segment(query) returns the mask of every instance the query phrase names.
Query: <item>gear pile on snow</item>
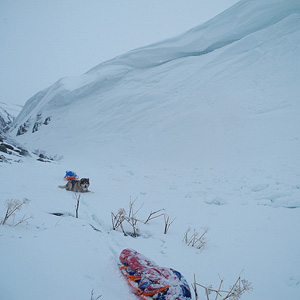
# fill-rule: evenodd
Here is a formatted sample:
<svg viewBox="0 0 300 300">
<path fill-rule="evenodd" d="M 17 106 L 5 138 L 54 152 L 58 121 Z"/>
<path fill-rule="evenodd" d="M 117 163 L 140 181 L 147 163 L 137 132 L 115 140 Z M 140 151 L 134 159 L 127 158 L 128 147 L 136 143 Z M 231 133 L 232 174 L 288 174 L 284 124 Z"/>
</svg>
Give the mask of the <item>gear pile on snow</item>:
<svg viewBox="0 0 300 300">
<path fill-rule="evenodd" d="M 66 171 L 66 174 L 64 178 L 66 181 L 77 180 L 80 178 L 78 176 L 75 172 L 71 171 Z"/>
<path fill-rule="evenodd" d="M 189 286 L 187 282 L 179 272 L 169 268 L 160 267 L 152 261 L 148 259 L 141 254 L 131 249 L 124 249 L 121 253 L 119 258 L 121 263 L 120 269 L 122 273 L 126 278 L 129 283 L 135 290 L 137 295 L 139 295 L 142 299 L 147 300 L 157 299 L 162 300 L 187 300 L 191 299 L 191 294 Z"/>
</svg>

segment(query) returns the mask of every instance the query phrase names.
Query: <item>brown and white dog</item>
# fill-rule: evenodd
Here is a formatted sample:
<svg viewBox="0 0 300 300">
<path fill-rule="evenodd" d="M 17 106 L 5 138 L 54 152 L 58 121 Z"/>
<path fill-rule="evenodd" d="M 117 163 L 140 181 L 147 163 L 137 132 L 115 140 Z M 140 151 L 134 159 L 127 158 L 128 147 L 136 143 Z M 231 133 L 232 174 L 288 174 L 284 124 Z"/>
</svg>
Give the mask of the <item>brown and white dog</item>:
<svg viewBox="0 0 300 300">
<path fill-rule="evenodd" d="M 80 192 L 84 193 L 85 192 L 89 192 L 88 187 L 89 189 L 90 184 L 89 182 L 89 178 L 83 178 L 79 180 L 72 180 L 68 181 L 66 185 L 62 186 L 57 186 L 60 188 L 68 190 L 66 191 Z"/>
</svg>

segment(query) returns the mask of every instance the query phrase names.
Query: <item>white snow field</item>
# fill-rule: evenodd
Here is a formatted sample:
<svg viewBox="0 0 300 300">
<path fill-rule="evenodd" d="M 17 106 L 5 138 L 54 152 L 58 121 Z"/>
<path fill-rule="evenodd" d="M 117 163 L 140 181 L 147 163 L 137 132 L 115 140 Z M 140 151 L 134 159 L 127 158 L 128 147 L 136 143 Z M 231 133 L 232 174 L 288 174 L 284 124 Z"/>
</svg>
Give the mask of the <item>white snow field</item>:
<svg viewBox="0 0 300 300">
<path fill-rule="evenodd" d="M 30 200 L 5 224 L 0 226 L 0 300 L 73 300 L 96 299 L 126 300 L 137 299 L 118 269 L 118 257 L 123 248 L 132 248 L 161 265 L 179 270 L 190 284 L 194 281 L 194 273 L 198 283 L 218 287 L 221 277 L 225 289 L 234 284 L 239 275 L 252 283 L 253 290 L 242 295 L 243 300 L 273 300 L 300 299 L 300 39 L 300 2 L 296 0 L 243 0 L 208 22 L 172 39 L 132 51 L 101 64 L 82 75 L 72 78 L 64 78 L 29 99 L 11 126 L 10 136 L 29 149 L 59 158 L 51 163 L 44 163 L 31 158 L 22 158 L 23 163 L 0 163 L 0 219 L 4 218 L 7 199 Z M 129 202 L 135 200 L 138 220 L 145 220 L 151 211 L 162 209 L 174 221 L 164 235 L 164 217 L 155 218 L 146 224 L 138 222 L 139 236 L 134 238 L 112 230 L 111 215 L 123 207 L 128 212 Z M 90 177 L 90 193 L 81 194 L 78 218 L 75 218 L 75 194 L 58 188 L 67 170 L 75 171 L 80 177 Z M 201 233 L 208 228 L 205 247 L 201 250 L 186 245 L 182 240 L 188 227 Z M 31 218 L 14 227 L 24 215 Z M 200 300 L 207 298 L 199 287 Z"/>
</svg>

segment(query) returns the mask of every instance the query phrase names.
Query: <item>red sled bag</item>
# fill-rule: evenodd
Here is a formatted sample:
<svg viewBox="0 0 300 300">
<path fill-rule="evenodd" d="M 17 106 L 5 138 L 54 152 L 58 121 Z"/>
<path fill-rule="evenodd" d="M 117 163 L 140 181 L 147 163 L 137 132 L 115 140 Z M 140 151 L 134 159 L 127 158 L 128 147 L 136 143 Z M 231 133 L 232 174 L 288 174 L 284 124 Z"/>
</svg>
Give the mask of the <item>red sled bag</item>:
<svg viewBox="0 0 300 300">
<path fill-rule="evenodd" d="M 191 299 L 191 294 L 189 286 L 187 282 L 179 272 L 169 268 L 160 267 L 152 261 L 146 258 L 146 257 L 132 249 L 124 249 L 121 253 L 119 258 L 121 263 L 120 268 L 121 272 L 126 278 L 129 283 L 135 290 L 137 295 L 138 295 L 145 300 L 187 300 Z"/>
</svg>

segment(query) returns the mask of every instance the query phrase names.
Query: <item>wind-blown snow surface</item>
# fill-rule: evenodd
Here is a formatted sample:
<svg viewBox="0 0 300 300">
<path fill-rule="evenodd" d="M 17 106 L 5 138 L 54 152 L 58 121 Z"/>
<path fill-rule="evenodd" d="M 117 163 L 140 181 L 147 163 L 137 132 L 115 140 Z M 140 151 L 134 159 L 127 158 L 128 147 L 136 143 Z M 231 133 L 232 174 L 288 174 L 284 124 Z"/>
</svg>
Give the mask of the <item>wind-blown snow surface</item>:
<svg viewBox="0 0 300 300">
<path fill-rule="evenodd" d="M 11 134 L 15 136 L 20 125 L 26 123 L 27 132 L 17 138 L 29 148 L 46 150 L 49 155 L 64 155 L 58 163 L 44 164 L 28 159 L 23 164 L 1 165 L 2 200 L 28 198 L 31 202 L 16 214 L 15 222 L 25 214 L 35 217 L 16 227 L 0 226 L 1 288 L 1 299 L 89 299 L 91 291 L 105 299 L 135 299 L 118 270 L 118 256 L 123 248 L 133 248 L 161 265 L 179 270 L 191 285 L 195 272 L 198 283 L 219 286 L 219 274 L 225 281 L 225 286 L 232 285 L 240 273 L 253 284 L 253 291 L 241 299 L 272 300 L 298 299 L 300 295 L 300 263 L 299 218 L 300 196 L 299 134 L 300 22 L 300 1 L 258 0 L 241 2 L 210 21 L 178 37 L 130 52 L 98 66 L 81 76 L 63 79 L 29 99 L 13 125 Z M 136 216 L 143 221 L 151 211 L 164 208 L 171 219 L 176 218 L 170 227 L 168 234 L 163 234 L 163 218 L 154 219 L 147 225 L 140 224 L 140 237 L 134 239 L 111 230 L 111 212 L 116 213 L 120 207 L 127 209 L 130 198 L 136 199 L 136 208 L 143 206 Z M 75 171 L 82 177 L 90 177 L 92 193 L 82 194 L 78 219 L 74 218 L 76 201 L 71 193 L 57 188 L 68 169 Z M 200 231 L 208 227 L 206 248 L 201 252 L 181 242 L 187 227 Z M 57 212 L 64 213 L 62 217 L 50 215 Z M 32 133 L 35 123 L 39 129 Z M 102 231 L 95 231 L 89 224 Z"/>
</svg>

